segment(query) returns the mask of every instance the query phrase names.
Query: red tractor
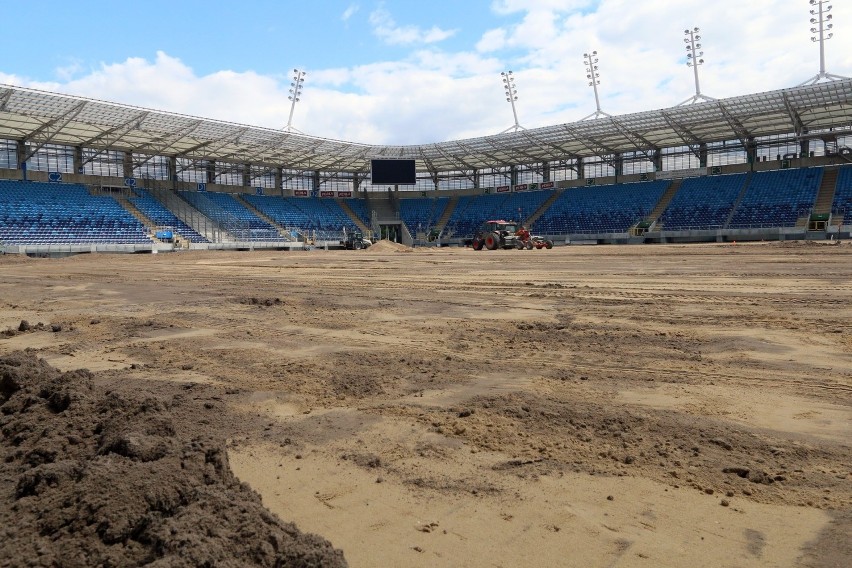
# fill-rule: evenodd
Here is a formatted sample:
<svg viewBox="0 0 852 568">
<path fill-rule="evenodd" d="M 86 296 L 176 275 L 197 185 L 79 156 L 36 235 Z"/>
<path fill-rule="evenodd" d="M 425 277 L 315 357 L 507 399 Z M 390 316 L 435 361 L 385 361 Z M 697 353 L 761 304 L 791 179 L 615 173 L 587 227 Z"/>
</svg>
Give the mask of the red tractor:
<svg viewBox="0 0 852 568">
<path fill-rule="evenodd" d="M 522 225 L 517 223 L 503 220 L 495 220 L 484 222 L 470 243 L 474 250 L 481 250 L 485 248 L 489 250 L 514 248 L 521 250 L 541 249 L 545 248 L 549 249 L 553 247 L 552 241 L 538 236 L 532 236 L 528 230 Z"/>
<path fill-rule="evenodd" d="M 518 223 L 502 220 L 485 221 L 475 235 L 471 242 L 473 249 L 478 251 L 484 248 L 488 250 L 518 248 L 523 248 L 524 244 L 520 240 L 517 234 L 518 227 Z"/>
</svg>

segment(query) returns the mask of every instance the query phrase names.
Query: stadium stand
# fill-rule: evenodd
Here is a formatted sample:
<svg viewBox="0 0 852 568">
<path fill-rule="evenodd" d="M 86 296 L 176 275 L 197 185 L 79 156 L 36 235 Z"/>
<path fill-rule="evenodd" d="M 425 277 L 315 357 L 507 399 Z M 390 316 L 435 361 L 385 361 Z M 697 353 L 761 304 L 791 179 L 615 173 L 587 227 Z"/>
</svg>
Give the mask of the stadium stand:
<svg viewBox="0 0 852 568">
<path fill-rule="evenodd" d="M 203 243 L 207 243 L 210 241 L 177 217 L 169 210 L 152 196 L 148 191 L 142 188 L 134 188 L 133 195 L 127 199 L 144 215 L 160 228 L 169 229 L 189 242 Z"/>
<path fill-rule="evenodd" d="M 535 232 L 543 234 L 584 234 L 623 233 L 650 213 L 670 184 L 671 180 L 657 180 L 657 181 L 585 187 L 566 190 L 542 215 L 535 223 Z"/>
<path fill-rule="evenodd" d="M 421 197 L 400 200 L 400 218 L 406 226 L 411 234 L 415 234 L 419 231 L 426 232 L 433 228 L 441 217 L 445 210 L 450 200 L 446 197 L 436 198 L 426 198 Z"/>
<path fill-rule="evenodd" d="M 341 207 L 337 202 L 331 199 L 269 196 L 245 195 L 244 199 L 258 210 L 278 224 L 289 230 L 306 231 L 316 232 L 319 239 L 338 238 L 344 229 L 348 231 L 357 230 L 357 225 Z M 365 204 L 356 202 L 355 198 L 346 201 L 350 208 L 366 223 L 364 217 L 368 217 Z"/>
<path fill-rule="evenodd" d="M 370 213 L 369 213 L 366 201 L 362 199 L 350 198 L 342 201 L 345 203 L 361 222 L 368 226 L 370 225 Z"/>
<path fill-rule="evenodd" d="M 731 174 L 685 179 L 659 220 L 664 230 L 704 230 L 721 228 L 726 224 L 737 198 L 742 191 L 748 174 Z"/>
<path fill-rule="evenodd" d="M 837 216 L 843 218 L 843 222 L 848 225 L 852 223 L 852 166 L 844 166 L 839 168 L 835 191 L 832 206 L 832 213 Z"/>
<path fill-rule="evenodd" d="M 523 222 L 540 208 L 543 203 L 553 194 L 550 190 L 539 190 L 535 191 L 499 194 L 489 194 L 478 196 L 464 196 L 460 198 L 446 225 L 450 235 L 454 237 L 471 237 L 484 220 L 503 219 Z"/>
<path fill-rule="evenodd" d="M 8 245 L 32 245 L 105 243 L 118 244 L 149 244 L 153 242 L 143 224 L 108 195 L 91 195 L 85 186 L 77 184 L 12 181 L 0 181 L 0 241 Z"/>
<path fill-rule="evenodd" d="M 789 227 L 795 226 L 798 220 L 811 212 L 823 174 L 823 168 L 801 168 L 797 169 L 755 172 L 740 203 L 735 210 L 728 227 L 733 228 Z"/>
<path fill-rule="evenodd" d="M 217 222 L 234 237 L 240 240 L 269 241 L 275 241 L 281 239 L 278 229 L 260 218 L 241 204 L 233 195 L 225 193 L 180 191 L 179 194 L 194 207 L 210 218 Z"/>
</svg>

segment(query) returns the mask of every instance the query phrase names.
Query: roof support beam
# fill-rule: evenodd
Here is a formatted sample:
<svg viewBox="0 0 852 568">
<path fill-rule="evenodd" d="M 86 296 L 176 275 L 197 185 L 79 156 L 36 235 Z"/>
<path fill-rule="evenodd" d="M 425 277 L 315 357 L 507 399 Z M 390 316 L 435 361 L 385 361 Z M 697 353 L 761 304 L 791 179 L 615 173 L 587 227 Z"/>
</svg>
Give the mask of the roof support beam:
<svg viewBox="0 0 852 568">
<path fill-rule="evenodd" d="M 204 121 L 199 119 L 191 122 L 186 127 L 159 137 L 153 138 L 145 147 L 154 151 L 145 153 L 172 154 L 175 144 L 181 140 L 189 136 L 203 125 Z M 140 149 L 133 149 L 135 151 Z"/>
<path fill-rule="evenodd" d="M 746 146 L 748 140 L 754 137 L 728 109 L 721 101 L 714 101 L 718 106 L 723 115 L 741 143 Z"/>
<path fill-rule="evenodd" d="M 46 137 L 26 153 L 24 160 L 28 160 L 31 157 L 47 144 L 50 144 L 54 136 L 73 120 L 85 107 L 89 101 L 83 101 L 70 108 L 62 115 L 54 119 L 43 124 L 38 128 L 27 135 L 27 139 L 33 139 L 45 133 Z M 53 134 L 50 134 L 51 130 L 53 130 Z"/>
<path fill-rule="evenodd" d="M 562 126 L 579 142 L 585 147 L 594 155 L 599 157 L 606 163 L 615 168 L 617 167 L 615 157 L 619 151 L 608 147 L 590 136 L 581 134 L 573 127 L 566 124 Z"/>
<path fill-rule="evenodd" d="M 782 92 L 782 99 L 788 114 L 790 116 L 796 135 L 801 136 L 806 133 L 806 129 L 800 116 L 796 109 L 792 105 L 787 94 Z"/>
<path fill-rule="evenodd" d="M 13 93 L 13 89 L 4 89 L 0 91 L 0 107 L 0 112 L 4 112 L 11 97 Z"/>
<path fill-rule="evenodd" d="M 134 127 L 138 128 L 142 120 L 151 113 L 149 111 L 145 111 L 136 115 L 122 124 L 103 132 L 92 138 L 82 141 L 80 145 L 86 147 L 92 148 L 97 143 L 104 139 L 103 148 L 94 153 L 83 161 L 82 166 L 94 160 L 95 158 L 114 146 L 128 133 L 134 129 Z M 109 137 L 114 134 L 116 134 L 115 138 L 111 139 Z"/>
<path fill-rule="evenodd" d="M 627 138 L 636 145 L 636 149 L 634 151 L 640 152 L 650 159 L 652 159 L 653 151 L 659 150 L 657 146 L 643 136 L 627 128 L 619 121 L 615 117 L 611 117 L 610 120 L 615 127 Z"/>
<path fill-rule="evenodd" d="M 690 149 L 695 156 L 700 159 L 700 150 L 701 140 L 688 129 L 676 121 L 666 112 L 660 112 L 665 121 L 675 132 L 678 136 Z"/>
</svg>

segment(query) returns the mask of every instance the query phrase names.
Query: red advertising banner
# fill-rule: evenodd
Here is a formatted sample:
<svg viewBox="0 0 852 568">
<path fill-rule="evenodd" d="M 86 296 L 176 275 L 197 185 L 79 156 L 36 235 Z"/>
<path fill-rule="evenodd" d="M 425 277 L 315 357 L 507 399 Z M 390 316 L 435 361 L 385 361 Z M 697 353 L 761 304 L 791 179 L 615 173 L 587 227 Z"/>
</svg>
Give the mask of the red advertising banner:
<svg viewBox="0 0 852 568">
<path fill-rule="evenodd" d="M 524 191 L 528 189 L 528 185 L 526 184 L 518 184 L 520 185 L 515 185 L 514 188 L 515 191 Z"/>
<path fill-rule="evenodd" d="M 510 190 L 510 186 L 500 186 L 495 188 L 495 191 L 499 193 L 502 192 L 507 192 Z"/>
<path fill-rule="evenodd" d="M 337 193 L 337 197 L 342 198 L 351 198 L 352 196 L 352 192 L 350 191 L 338 191 Z"/>
<path fill-rule="evenodd" d="M 333 197 L 335 196 L 335 192 L 333 191 L 321 191 L 320 193 L 320 197 Z"/>
<path fill-rule="evenodd" d="M 551 181 L 549 182 L 545 182 L 540 184 L 540 188 L 543 189 L 550 189 L 555 187 L 555 182 Z"/>
<path fill-rule="evenodd" d="M 309 193 L 308 190 L 294 190 L 294 196 L 299 197 L 307 197 Z"/>
</svg>

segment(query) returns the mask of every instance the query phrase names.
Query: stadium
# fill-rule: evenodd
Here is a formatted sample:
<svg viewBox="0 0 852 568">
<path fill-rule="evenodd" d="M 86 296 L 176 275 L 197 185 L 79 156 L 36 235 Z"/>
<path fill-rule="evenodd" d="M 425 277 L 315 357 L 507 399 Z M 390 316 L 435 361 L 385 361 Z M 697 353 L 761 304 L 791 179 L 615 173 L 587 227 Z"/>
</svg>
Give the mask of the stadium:
<svg viewBox="0 0 852 568">
<path fill-rule="evenodd" d="M 0 85 L 0 529 L 0 565 L 19 566 L 657 566 L 830 567 L 852 563 L 852 245 L 852 81 L 823 70 L 804 85 L 714 100 L 697 94 L 684 105 L 612 116 L 599 111 L 583 120 L 530 129 L 515 126 L 499 134 L 418 145 L 371 145 L 201 117 L 11 85 Z M 470 243 L 484 220 L 513 220 L 556 245 L 550 250 L 474 250 Z M 343 250 L 347 236 L 361 233 L 374 241 L 366 250 Z M 378 165 L 405 165 L 383 179 Z"/>
<path fill-rule="evenodd" d="M 647 243 L 848 238 L 852 188 L 849 145 L 851 80 L 847 79 L 616 117 L 608 116 L 545 128 L 517 130 L 493 136 L 418 146 L 369 146 L 156 111 L 8 86 L 0 87 L 0 175 L 4 176 L 3 251 L 27 254 L 91 251 L 169 251 L 180 245 L 191 248 L 299 248 L 309 242 L 324 245 L 340 243 L 344 231 L 361 231 L 408 245 L 463 245 L 483 220 L 504 218 L 524 224 L 558 243 Z M 375 185 L 371 178 L 371 160 L 415 160 L 416 179 L 407 185 Z"/>
</svg>

